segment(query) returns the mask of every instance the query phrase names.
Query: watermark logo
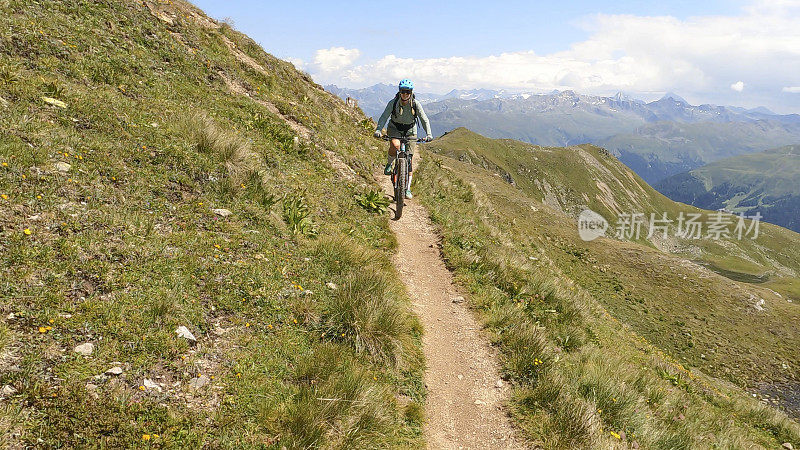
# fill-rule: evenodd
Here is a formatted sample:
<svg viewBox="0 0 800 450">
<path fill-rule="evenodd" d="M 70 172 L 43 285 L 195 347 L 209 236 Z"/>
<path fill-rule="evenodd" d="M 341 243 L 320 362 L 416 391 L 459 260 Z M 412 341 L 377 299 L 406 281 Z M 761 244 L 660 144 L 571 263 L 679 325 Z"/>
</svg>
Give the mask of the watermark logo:
<svg viewBox="0 0 800 450">
<path fill-rule="evenodd" d="M 647 214 L 639 212 L 623 213 L 619 214 L 613 228 L 614 236 L 619 239 L 637 240 L 644 236 L 648 239 L 661 235 L 666 239 L 671 231 L 675 232 L 673 236 L 684 239 L 706 239 L 717 240 L 721 238 L 735 238 L 740 240 L 744 237 L 757 238 L 759 234 L 759 227 L 762 216 L 758 212 L 752 216 L 726 214 L 722 210 L 705 214 L 680 212 L 677 218 L 671 220 L 666 212 L 660 214 L 654 213 Z M 593 211 L 586 209 L 578 216 L 578 229 L 580 237 L 585 241 L 590 241 L 606 234 L 609 224 L 601 215 Z"/>
<path fill-rule="evenodd" d="M 609 225 L 605 218 L 600 215 L 600 214 L 588 209 L 581 212 L 578 218 L 578 229 L 581 239 L 585 241 L 591 241 L 599 237 L 604 236 Z"/>
</svg>

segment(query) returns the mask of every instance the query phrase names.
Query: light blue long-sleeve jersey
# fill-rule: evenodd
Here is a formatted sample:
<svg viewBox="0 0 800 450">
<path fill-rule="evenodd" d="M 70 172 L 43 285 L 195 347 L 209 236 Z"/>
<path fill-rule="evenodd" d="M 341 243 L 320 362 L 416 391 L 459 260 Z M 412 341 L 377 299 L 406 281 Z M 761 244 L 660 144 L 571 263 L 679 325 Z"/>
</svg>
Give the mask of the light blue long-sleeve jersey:
<svg viewBox="0 0 800 450">
<path fill-rule="evenodd" d="M 397 101 L 398 114 L 392 120 L 399 124 L 414 124 L 410 131 L 410 136 L 417 136 L 417 128 L 413 114 L 410 105 L 402 105 L 402 100 Z M 420 120 L 427 136 L 433 136 L 431 130 L 429 121 L 420 103 L 414 98 L 414 109 L 416 110 L 417 116 Z M 392 108 L 394 104 L 394 98 L 388 102 L 384 111 L 381 115 L 377 122 L 377 130 L 381 130 L 389 118 L 392 114 Z"/>
</svg>

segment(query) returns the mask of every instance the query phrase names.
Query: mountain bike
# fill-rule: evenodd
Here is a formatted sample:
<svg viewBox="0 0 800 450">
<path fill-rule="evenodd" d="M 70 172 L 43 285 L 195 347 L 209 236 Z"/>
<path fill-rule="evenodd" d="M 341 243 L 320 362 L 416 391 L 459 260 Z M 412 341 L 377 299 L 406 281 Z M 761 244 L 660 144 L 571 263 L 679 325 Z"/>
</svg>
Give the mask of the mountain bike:
<svg viewBox="0 0 800 450">
<path fill-rule="evenodd" d="M 409 174 L 412 162 L 410 156 L 406 150 L 406 144 L 413 140 L 405 137 L 393 138 L 383 135 L 382 139 L 386 141 L 393 139 L 399 139 L 401 144 L 396 157 L 393 170 L 391 175 L 394 191 L 394 196 L 396 204 L 395 219 L 399 219 L 402 214 L 402 210 L 404 205 L 405 193 L 408 187 Z M 416 143 L 426 142 L 426 139 L 416 139 Z"/>
</svg>

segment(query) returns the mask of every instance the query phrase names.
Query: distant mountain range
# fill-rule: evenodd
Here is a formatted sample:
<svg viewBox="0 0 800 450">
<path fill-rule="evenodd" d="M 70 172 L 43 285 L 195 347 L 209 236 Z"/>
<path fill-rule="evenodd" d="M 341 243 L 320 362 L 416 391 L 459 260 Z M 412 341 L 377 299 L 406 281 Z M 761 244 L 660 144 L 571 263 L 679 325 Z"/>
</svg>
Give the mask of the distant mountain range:
<svg viewBox="0 0 800 450">
<path fill-rule="evenodd" d="M 800 232 L 800 145 L 793 145 L 756 153 L 726 158 L 693 170 L 672 176 L 662 181 L 655 186 L 658 190 L 672 199 L 706 209 L 725 209 L 732 212 L 750 215 L 761 214 L 764 220 Z"/>
<path fill-rule="evenodd" d="M 608 149 L 650 184 L 655 184 L 668 176 L 694 169 L 722 158 L 762 151 L 780 146 L 800 143 L 800 115 L 778 115 L 762 107 L 752 109 L 712 105 L 692 105 L 675 93 L 669 93 L 657 101 L 645 102 L 620 93 L 610 97 L 583 95 L 570 91 L 535 94 L 478 89 L 474 90 L 454 90 L 444 95 L 417 93 L 417 98 L 424 103 L 436 135 L 463 126 L 489 137 L 516 139 L 544 146 L 565 146 L 583 143 L 592 143 Z M 329 91 L 344 98 L 348 96 L 355 98 L 366 114 L 377 117 L 396 92 L 396 87 L 391 85 L 376 85 L 369 88 L 355 90 L 326 86 Z"/>
<path fill-rule="evenodd" d="M 358 89 L 339 88 L 335 85 L 327 85 L 323 88 L 343 99 L 350 97 L 358 100 L 360 107 L 366 114 L 374 119 L 378 118 L 388 103 L 395 95 L 398 89 L 396 85 L 384 84 L 377 84 L 366 88 Z M 503 97 L 513 98 L 514 95 L 530 95 L 528 94 L 509 94 L 505 91 L 501 90 L 478 89 L 472 90 L 458 90 L 454 89 L 444 95 L 419 92 L 415 92 L 415 97 L 423 103 L 430 103 L 450 99 L 480 101 Z"/>
</svg>

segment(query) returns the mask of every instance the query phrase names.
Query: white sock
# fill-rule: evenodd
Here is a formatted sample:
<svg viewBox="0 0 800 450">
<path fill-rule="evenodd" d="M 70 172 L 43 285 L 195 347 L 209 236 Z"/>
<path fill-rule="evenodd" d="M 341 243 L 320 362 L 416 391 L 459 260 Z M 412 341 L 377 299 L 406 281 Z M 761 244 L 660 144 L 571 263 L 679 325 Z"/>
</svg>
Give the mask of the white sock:
<svg viewBox="0 0 800 450">
<path fill-rule="evenodd" d="M 413 174 L 414 173 L 409 173 L 408 182 L 407 190 L 411 191 L 410 190 L 410 187 L 412 182 Z"/>
</svg>

